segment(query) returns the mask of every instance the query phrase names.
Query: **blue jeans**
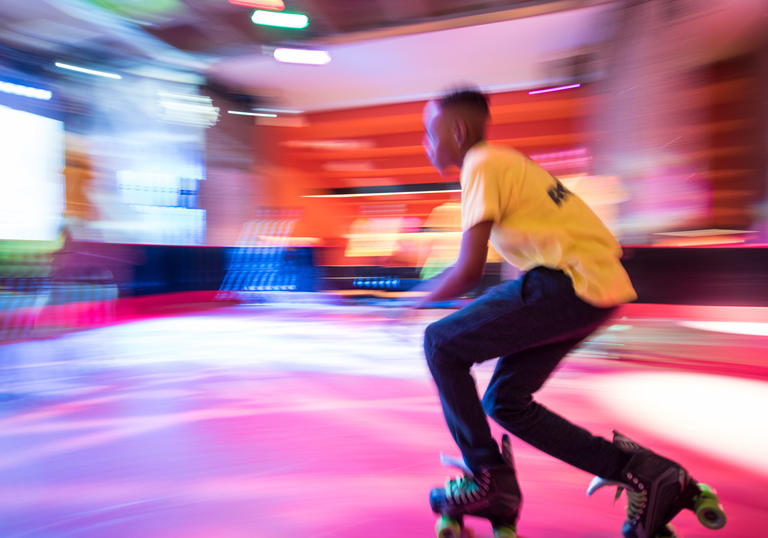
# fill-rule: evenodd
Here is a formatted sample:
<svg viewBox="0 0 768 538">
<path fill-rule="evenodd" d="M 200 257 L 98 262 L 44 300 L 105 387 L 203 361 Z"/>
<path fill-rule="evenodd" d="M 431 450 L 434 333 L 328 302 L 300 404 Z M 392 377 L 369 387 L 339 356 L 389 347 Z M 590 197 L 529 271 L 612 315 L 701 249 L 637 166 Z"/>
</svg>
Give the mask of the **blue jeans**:
<svg viewBox="0 0 768 538">
<path fill-rule="evenodd" d="M 610 317 L 615 308 L 598 308 L 583 301 L 575 295 L 570 278 L 562 271 L 537 266 L 517 279 L 495 286 L 467 306 L 428 326 L 425 333 L 425 351 L 428 364 L 438 389 L 446 422 L 468 466 L 474 471 L 503 463 L 497 442 L 492 437 L 486 416 L 490 416 L 506 430 L 542 451 L 592 474 L 604 477 L 617 476 L 627 457 L 611 443 L 573 424 L 534 401 L 532 396 L 544 383 L 567 353 L 576 346 Z M 481 404 L 475 382 L 470 372 L 471 365 L 500 357 Z"/>
</svg>

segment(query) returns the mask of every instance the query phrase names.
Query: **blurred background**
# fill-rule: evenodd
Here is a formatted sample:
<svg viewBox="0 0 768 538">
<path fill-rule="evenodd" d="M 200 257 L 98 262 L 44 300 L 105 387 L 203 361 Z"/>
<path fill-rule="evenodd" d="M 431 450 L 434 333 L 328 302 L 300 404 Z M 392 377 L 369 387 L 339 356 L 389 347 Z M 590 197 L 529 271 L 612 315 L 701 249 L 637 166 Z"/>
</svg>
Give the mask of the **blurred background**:
<svg viewBox="0 0 768 538">
<path fill-rule="evenodd" d="M 459 227 L 459 176 L 442 178 L 431 168 L 421 146 L 424 101 L 446 89 L 469 82 L 490 93 L 493 122 L 489 139 L 521 149 L 586 199 L 627 247 L 627 263 L 645 301 L 763 303 L 766 289 L 763 249 L 695 251 L 701 262 L 691 266 L 683 247 L 756 247 L 766 242 L 767 51 L 765 3 L 756 0 L 618 2 L 468 1 L 273 2 L 208 0 L 114 1 L 4 1 L 0 26 L 1 186 L 0 263 L 3 316 L 22 309 L 22 330 L 37 332 L 68 304 L 183 291 L 327 291 L 362 295 L 399 293 L 454 261 Z M 253 12 L 289 17 L 284 25 L 299 17 L 299 28 L 255 24 Z M 492 251 L 489 280 L 513 274 Z M 718 286 L 721 265 L 743 285 Z M 289 57 L 304 51 L 321 57 Z"/>
<path fill-rule="evenodd" d="M 491 97 L 491 141 L 517 148 L 549 170 L 589 203 L 624 245 L 624 260 L 640 297 L 615 326 L 586 347 L 590 362 L 617 359 L 752 379 L 763 377 L 768 295 L 768 7 L 762 0 L 6 0 L 0 3 L 0 362 L 0 421 L 29 423 L 25 415 L 104 385 L 90 377 L 103 369 L 153 365 L 191 356 L 198 373 L 216 356 L 230 368 L 250 367 L 295 336 L 305 345 L 269 358 L 270 368 L 334 369 L 347 353 L 411 354 L 424 387 L 430 386 L 418 358 L 418 329 L 399 336 L 409 351 L 391 349 L 383 312 L 421 280 L 436 274 L 456 260 L 460 234 L 459 174 L 442 178 L 430 165 L 421 146 L 425 101 L 454 86 L 475 84 Z M 58 515 L 73 535 L 116 535 L 146 527 L 96 528 L 68 518 L 71 506 Z M 2 535 L 63 535 L 64 530 L 14 518 Z M 492 250 L 481 289 L 518 273 Z M 178 536 L 239 535 L 235 528 L 178 532 Z M 2 438 L 12 449 L 32 443 L 26 430 Z M 256 536 L 287 536 L 296 533 L 272 522 Z M 42 430 L 59 446 L 61 424 L 52 419 Z M 311 520 L 308 527 L 346 536 L 362 536 Z M 46 498 L 29 493 L 28 519 Z M 376 335 L 349 343 L 348 333 L 372 330 Z M 768 450 L 765 437 L 736 445 Z M 315 354 L 318 344 L 323 350 L 311 368 L 297 358 Z M 69 447 L 61 452 L 68 463 L 83 461 Z M 534 536 L 565 535 L 540 526 Z M 11 478 L 21 483 L 31 476 L 20 471 Z M 438 408 L 430 420 L 441 427 Z M 747 520 L 761 512 L 752 504 Z M 133 501 L 117 495 L 114 505 Z"/>
</svg>

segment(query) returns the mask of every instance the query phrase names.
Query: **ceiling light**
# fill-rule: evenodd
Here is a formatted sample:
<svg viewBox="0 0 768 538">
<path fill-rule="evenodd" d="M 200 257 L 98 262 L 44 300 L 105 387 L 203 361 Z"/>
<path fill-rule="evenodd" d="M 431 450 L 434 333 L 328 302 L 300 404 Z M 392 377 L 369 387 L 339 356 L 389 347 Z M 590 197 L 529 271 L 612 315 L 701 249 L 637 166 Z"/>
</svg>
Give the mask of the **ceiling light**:
<svg viewBox="0 0 768 538">
<path fill-rule="evenodd" d="M 379 192 L 359 193 L 337 194 L 313 195 L 303 195 L 304 198 L 336 198 L 357 197 L 380 196 L 390 196 L 405 195 L 422 194 L 455 193 L 461 192 L 461 189 L 453 189 L 449 190 L 434 190 L 412 191 Z"/>
<path fill-rule="evenodd" d="M 418 184 L 386 185 L 333 189 L 329 192 L 314 194 L 303 195 L 303 197 L 310 198 L 338 198 L 357 197 L 380 196 L 391 196 L 421 194 L 431 194 L 454 193 L 462 192 L 460 186 L 457 182 L 445 182 L 441 183 L 426 183 Z"/>
<path fill-rule="evenodd" d="M 60 68 L 101 77 L 115 79 L 122 79 L 121 75 L 118 74 L 100 71 L 82 67 L 72 65 L 59 62 L 55 62 L 55 66 Z"/>
<path fill-rule="evenodd" d="M 251 18 L 252 22 L 255 24 L 286 28 L 300 29 L 308 27 L 308 16 L 300 13 L 277 12 L 273 11 L 255 10 Z"/>
<path fill-rule="evenodd" d="M 48 90 L 40 89 L 13 83 L 2 81 L 0 81 L 0 92 L 42 100 L 50 100 L 52 97 L 52 93 Z"/>
<path fill-rule="evenodd" d="M 282 11 L 285 7 L 283 0 L 229 0 L 230 4 L 248 7 L 256 9 L 263 9 L 277 11 Z"/>
<path fill-rule="evenodd" d="M 285 114 L 301 114 L 305 112 L 302 110 L 283 109 L 271 108 L 257 107 L 252 109 L 253 111 L 258 112 L 264 113 Z"/>
<path fill-rule="evenodd" d="M 278 61 L 285 63 L 316 65 L 324 65 L 332 61 L 328 51 L 318 50 L 296 49 L 282 48 L 276 48 L 273 54 L 274 58 Z"/>
<path fill-rule="evenodd" d="M 549 88 L 538 90 L 528 91 L 529 95 L 533 95 L 565 90 L 578 88 L 582 85 L 579 83 L 575 83 L 577 84 L 573 84 L 556 87 Z"/>
<path fill-rule="evenodd" d="M 276 118 L 278 114 L 268 113 L 252 112 L 244 111 L 240 111 L 228 110 L 228 114 L 248 116 L 263 117 L 267 117 Z"/>
</svg>

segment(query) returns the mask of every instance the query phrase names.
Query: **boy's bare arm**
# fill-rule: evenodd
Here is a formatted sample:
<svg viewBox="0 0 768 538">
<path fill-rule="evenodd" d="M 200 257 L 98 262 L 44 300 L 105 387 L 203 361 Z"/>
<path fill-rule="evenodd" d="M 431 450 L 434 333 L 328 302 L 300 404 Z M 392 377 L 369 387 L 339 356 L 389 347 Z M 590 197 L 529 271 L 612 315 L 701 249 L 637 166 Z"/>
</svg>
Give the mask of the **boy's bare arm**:
<svg viewBox="0 0 768 538">
<path fill-rule="evenodd" d="M 424 291 L 429 290 L 427 294 L 414 304 L 414 308 L 420 308 L 432 302 L 455 298 L 472 289 L 482 278 L 488 251 L 488 242 L 493 222 L 487 221 L 477 224 L 463 233 L 458 261 L 454 265 L 419 287 Z"/>
</svg>

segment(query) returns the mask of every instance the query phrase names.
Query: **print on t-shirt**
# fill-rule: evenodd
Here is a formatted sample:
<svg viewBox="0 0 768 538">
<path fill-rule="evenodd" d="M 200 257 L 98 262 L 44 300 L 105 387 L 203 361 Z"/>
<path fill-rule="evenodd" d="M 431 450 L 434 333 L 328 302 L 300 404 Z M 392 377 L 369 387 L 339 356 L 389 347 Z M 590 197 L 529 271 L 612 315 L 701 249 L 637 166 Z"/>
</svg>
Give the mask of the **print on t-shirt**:
<svg viewBox="0 0 768 538">
<path fill-rule="evenodd" d="M 563 202 L 571 193 L 557 178 L 553 178 L 556 182 L 555 186 L 550 187 L 547 192 L 550 197 L 555 203 L 556 205 L 561 206 Z"/>
</svg>

